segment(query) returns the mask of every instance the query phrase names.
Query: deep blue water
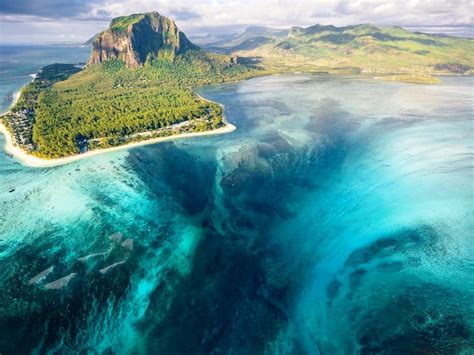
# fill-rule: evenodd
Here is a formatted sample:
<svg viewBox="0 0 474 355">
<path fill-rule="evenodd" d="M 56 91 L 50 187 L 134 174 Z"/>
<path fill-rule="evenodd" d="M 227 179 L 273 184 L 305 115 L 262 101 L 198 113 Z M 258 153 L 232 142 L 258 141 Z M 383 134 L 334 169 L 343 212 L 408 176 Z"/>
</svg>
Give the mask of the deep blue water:
<svg viewBox="0 0 474 355">
<path fill-rule="evenodd" d="M 292 75 L 260 78 L 233 84 L 201 88 L 201 95 L 224 104 L 227 118 L 239 128 L 235 132 L 220 136 L 186 139 L 107 154 L 64 166 L 46 169 L 25 168 L 2 152 L 0 159 L 0 354 L 32 353 L 255 354 L 471 354 L 474 350 L 474 178 L 473 78 L 444 78 L 440 86 L 385 82 L 354 77 Z M 109 238 L 116 231 L 133 240 L 132 250 Z M 69 275 L 71 281 L 58 290 L 50 283 Z M 31 279 L 46 269 L 50 271 L 43 280 Z"/>
</svg>

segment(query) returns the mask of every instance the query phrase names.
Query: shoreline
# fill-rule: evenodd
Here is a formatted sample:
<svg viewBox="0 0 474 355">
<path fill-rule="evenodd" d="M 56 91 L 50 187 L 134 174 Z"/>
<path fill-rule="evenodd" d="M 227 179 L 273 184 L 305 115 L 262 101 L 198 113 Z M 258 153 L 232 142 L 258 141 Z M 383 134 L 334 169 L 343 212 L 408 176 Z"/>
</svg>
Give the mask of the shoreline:
<svg viewBox="0 0 474 355">
<path fill-rule="evenodd" d="M 59 166 L 67 164 L 98 155 L 116 151 L 129 149 L 142 146 L 156 144 L 162 142 L 185 138 L 190 138 L 194 137 L 218 135 L 233 132 L 237 127 L 227 121 L 223 111 L 222 118 L 224 126 L 212 130 L 201 132 L 194 132 L 171 135 L 171 136 L 153 138 L 144 140 L 139 142 L 134 142 L 114 147 L 107 148 L 88 151 L 84 153 L 66 157 L 53 159 L 48 159 L 40 158 L 26 152 L 15 144 L 13 136 L 4 124 L 0 122 L 0 132 L 5 136 L 5 144 L 2 148 L 6 154 L 11 156 L 25 166 L 35 168 L 45 168 Z M 208 102 L 218 104 L 223 108 L 222 104 L 214 102 L 203 97 L 193 90 L 194 94 L 201 99 Z M 16 94 L 10 108 L 14 106 L 20 97 L 21 93 L 21 88 Z M 7 111 L 1 114 L 9 113 Z"/>
<path fill-rule="evenodd" d="M 201 132 L 196 132 L 177 134 L 165 137 L 159 137 L 137 142 L 130 143 L 114 147 L 94 150 L 84 153 L 62 158 L 52 159 L 43 159 L 27 153 L 17 146 L 13 145 L 13 137 L 4 125 L 0 122 L 0 132 L 5 136 L 6 142 L 4 147 L 4 151 L 19 161 L 23 165 L 29 167 L 42 168 L 60 166 L 101 154 L 143 146 L 173 140 L 184 138 L 189 138 L 201 136 L 207 136 L 218 135 L 233 132 L 236 128 L 235 126 L 225 121 L 225 125 L 219 128 L 213 130 Z"/>
</svg>

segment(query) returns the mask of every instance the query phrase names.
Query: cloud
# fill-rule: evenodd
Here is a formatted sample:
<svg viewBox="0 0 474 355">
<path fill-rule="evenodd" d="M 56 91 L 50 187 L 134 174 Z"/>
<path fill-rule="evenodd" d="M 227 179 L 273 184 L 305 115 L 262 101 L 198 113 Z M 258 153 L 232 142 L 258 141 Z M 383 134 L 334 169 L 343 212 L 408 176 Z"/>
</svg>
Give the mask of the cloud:
<svg viewBox="0 0 474 355">
<path fill-rule="evenodd" d="M 48 18 L 53 18 L 76 17 L 90 12 L 94 6 L 97 6 L 99 2 L 96 0 L 71 0 L 67 1 L 61 0 L 10 0 L 8 1 L 3 1 L 0 5 L 0 14 L 5 15 L 27 15 Z"/>
<path fill-rule="evenodd" d="M 171 10 L 170 14 L 169 12 L 169 17 L 170 17 L 177 21 L 186 21 L 200 19 L 201 15 L 198 13 L 194 11 L 187 9 L 177 9 L 175 10 Z"/>
<path fill-rule="evenodd" d="M 457 27 L 473 24 L 474 2 L 470 0 L 315 0 L 166 0 L 159 1 L 145 0 L 71 0 L 67 1 L 53 0 L 11 0 L 0 2 L 0 41 L 5 41 L 6 29 L 10 32 L 21 23 L 55 23 L 63 25 L 58 37 L 72 32 L 71 28 L 82 28 L 84 40 L 92 36 L 97 29 L 106 27 L 106 23 L 114 17 L 146 11 L 156 11 L 177 21 L 180 28 L 189 34 L 241 29 L 250 25 L 263 25 L 275 27 L 307 26 L 319 23 L 324 24 L 345 25 L 363 23 L 373 23 L 377 25 L 397 25 L 409 27 Z M 49 29 L 48 34 L 53 41 L 55 36 Z M 78 25 L 80 21 L 90 23 Z M 76 31 L 73 35 L 80 36 Z"/>
</svg>

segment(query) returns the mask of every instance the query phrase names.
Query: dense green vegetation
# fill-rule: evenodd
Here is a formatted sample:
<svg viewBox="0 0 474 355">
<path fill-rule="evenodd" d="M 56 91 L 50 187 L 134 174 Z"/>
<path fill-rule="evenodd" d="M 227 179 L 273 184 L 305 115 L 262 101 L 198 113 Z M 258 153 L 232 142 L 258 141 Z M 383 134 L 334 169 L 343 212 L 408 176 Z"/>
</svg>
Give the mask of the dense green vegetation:
<svg viewBox="0 0 474 355">
<path fill-rule="evenodd" d="M 11 111 L 13 112 L 17 112 L 25 110 L 33 110 L 40 92 L 45 89 L 50 87 L 55 83 L 59 81 L 65 80 L 70 76 L 80 71 L 81 69 L 71 64 L 54 64 L 46 66 L 39 72 L 34 80 L 22 89 L 20 97 Z"/>
<path fill-rule="evenodd" d="M 29 84 L 25 86 L 22 90 L 19 98 L 11 111 L 0 117 L 1 120 L 12 133 L 14 135 L 16 143 L 26 150 L 30 151 L 35 149 L 35 145 L 33 141 L 32 132 L 35 121 L 35 111 L 40 94 L 51 87 L 55 83 L 62 80 L 66 80 L 71 75 L 81 70 L 75 66 L 68 64 L 54 64 L 45 67 L 40 71 L 35 79 Z"/>
<path fill-rule="evenodd" d="M 127 68 L 122 61 L 108 61 L 87 68 L 67 79 L 41 91 L 35 106 L 35 123 L 33 129 L 33 140 L 36 146 L 35 154 L 52 158 L 77 154 L 82 143 L 90 140 L 89 148 L 123 144 L 125 136 L 127 140 L 137 140 L 137 133 L 157 130 L 183 121 L 198 120 L 194 126 L 196 131 L 217 128 L 221 123 L 221 106 L 199 99 L 193 92 L 191 87 L 205 84 L 239 80 L 255 74 L 252 70 L 244 66 L 230 62 L 229 57 L 197 50 L 188 52 L 171 60 L 164 52 L 157 60 L 150 60 L 143 66 L 136 68 Z"/>
</svg>

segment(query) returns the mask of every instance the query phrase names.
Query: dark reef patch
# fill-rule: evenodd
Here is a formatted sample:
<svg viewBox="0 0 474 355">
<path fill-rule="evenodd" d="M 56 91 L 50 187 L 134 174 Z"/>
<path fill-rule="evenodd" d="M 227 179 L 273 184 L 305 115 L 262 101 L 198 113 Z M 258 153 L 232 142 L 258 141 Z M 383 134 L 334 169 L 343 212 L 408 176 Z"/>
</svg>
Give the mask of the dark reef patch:
<svg viewBox="0 0 474 355">
<path fill-rule="evenodd" d="M 193 270 L 189 277 L 169 281 L 172 286 L 171 296 L 164 287 L 156 290 L 152 297 L 145 321 L 148 347 L 148 352 L 181 354 L 188 353 L 201 354 L 218 353 L 222 351 L 233 353 L 248 353 L 263 352 L 267 339 L 274 337 L 278 330 L 284 329 L 287 320 L 284 313 L 266 300 L 259 292 L 262 284 L 262 271 L 258 255 L 251 253 L 241 245 L 227 241 L 233 239 L 209 231 L 200 244 L 193 259 Z M 158 308 L 163 305 L 167 296 L 173 298 L 163 319 L 155 320 L 155 315 L 163 312 Z M 187 339 L 182 342 L 176 342 L 177 338 Z"/>
<path fill-rule="evenodd" d="M 68 263 L 64 263 L 65 249 L 55 253 L 47 252 L 54 250 L 54 246 L 46 242 L 39 245 L 26 245 L 8 258 L 3 259 L 1 264 L 5 285 L 0 292 L 0 333 L 9 335 L 8 339 L 0 341 L 0 350 L 6 354 L 26 354 L 36 347 L 41 354 L 63 342 L 64 351 L 83 352 L 88 350 L 85 339 L 88 329 L 87 319 L 96 315 L 99 322 L 101 309 L 116 305 L 128 290 L 130 277 L 136 265 L 136 255 L 128 258 L 126 263 L 102 275 L 99 269 L 128 257 L 119 246 L 90 270 L 83 262 L 76 260 Z M 56 290 L 44 288 L 45 284 L 73 273 L 77 274 L 66 286 Z M 31 285 L 27 281 L 40 271 L 54 265 L 54 271 L 48 275 L 46 280 Z"/>
<path fill-rule="evenodd" d="M 399 253 L 403 254 L 412 249 L 422 250 L 426 253 L 434 253 L 441 250 L 437 244 L 440 239 L 439 233 L 431 227 L 427 226 L 422 226 L 418 228 L 403 230 L 387 237 L 378 239 L 372 243 L 365 247 L 360 248 L 352 252 L 347 259 L 345 263 L 345 268 L 354 267 L 372 262 L 377 259 L 381 259 L 393 256 Z"/>
<path fill-rule="evenodd" d="M 210 162 L 202 159 L 197 155 L 190 154 L 185 150 L 178 148 L 175 144 L 170 142 L 146 149 L 132 151 L 128 159 L 140 178 L 157 197 L 165 195 L 172 196 L 187 213 L 192 214 L 202 212 L 208 201 L 211 187 L 214 180 L 215 168 Z"/>
<path fill-rule="evenodd" d="M 141 333 L 146 334 L 147 350 L 162 353 L 218 353 L 222 351 L 233 353 L 262 353 L 270 340 L 289 327 L 291 314 L 290 307 L 303 283 L 310 264 L 306 256 L 298 260 L 288 260 L 288 241 L 275 239 L 270 233 L 280 223 L 293 217 L 301 197 L 296 193 L 318 189 L 313 171 L 323 178 L 324 171 L 331 170 L 343 161 L 344 153 L 334 145 L 322 149 L 316 140 L 313 145 L 297 148 L 276 131 L 268 130 L 255 143 L 244 145 L 225 157 L 224 165 L 219 168 L 205 158 L 214 159 L 214 149 L 204 145 L 192 151 L 184 151 L 176 144 L 159 145 L 144 152 L 138 150 L 129 154 L 128 161 L 150 190 L 160 196 L 164 191 L 171 196 L 179 196 L 175 200 L 186 211 L 200 211 L 198 223 L 202 230 L 202 238 L 194 250 L 190 275 L 183 275 L 169 270 L 161 284 L 153 291 L 144 321 L 137 326 Z M 290 341 L 296 354 L 302 351 L 300 340 L 296 337 Z M 184 169 L 187 180 L 182 182 L 175 176 Z M 187 206 L 197 204 L 199 208 L 191 209 Z M 184 338 L 186 342 L 176 342 L 177 338 Z M 195 191 L 194 186 L 200 186 L 199 191 Z M 293 252 L 299 252 L 296 244 Z"/>
<path fill-rule="evenodd" d="M 362 354 L 384 353 L 389 354 L 434 354 L 445 355 L 467 353 L 474 348 L 474 344 L 472 340 L 472 331 L 468 325 L 469 319 L 457 308 L 456 301 L 463 298 L 458 295 L 437 285 L 427 284 L 411 285 L 396 295 L 379 309 L 373 309 L 372 314 L 367 313 L 365 317 L 360 319 L 362 323 L 357 331 Z M 442 304 L 442 309 L 438 306 Z"/>
<path fill-rule="evenodd" d="M 333 310 L 344 309 L 345 316 L 350 323 L 359 344 L 361 354 L 466 354 L 474 347 L 470 319 L 474 312 L 473 307 L 467 306 L 470 302 L 468 296 L 434 282 L 425 281 L 425 272 L 415 272 L 422 265 L 413 262 L 414 258 L 428 260 L 442 259 L 445 252 L 440 244 L 441 238 L 440 232 L 429 226 L 424 225 L 417 228 L 407 229 L 379 239 L 352 252 L 348 257 L 337 278 L 330 282 L 327 288 L 327 303 Z"/>
</svg>

